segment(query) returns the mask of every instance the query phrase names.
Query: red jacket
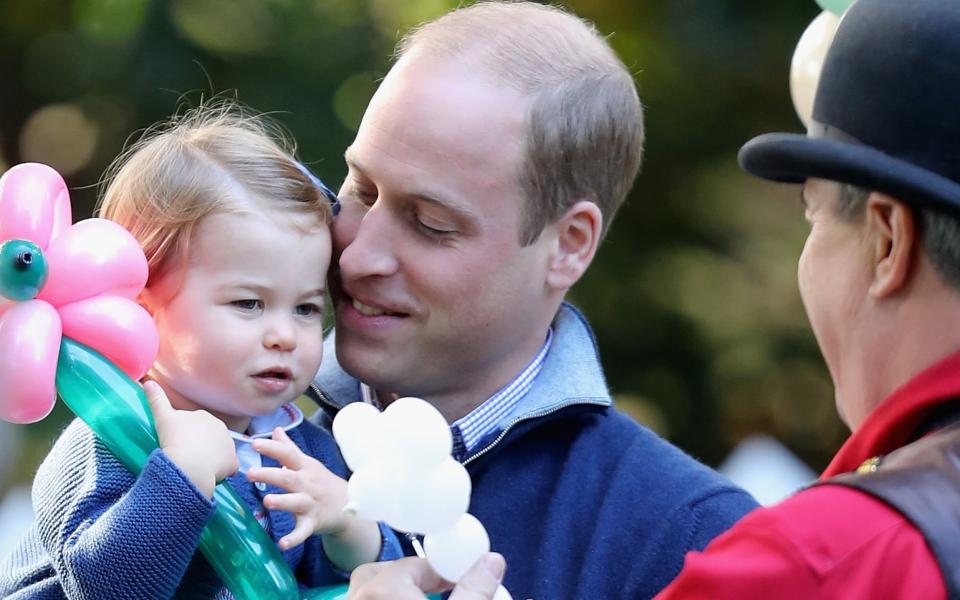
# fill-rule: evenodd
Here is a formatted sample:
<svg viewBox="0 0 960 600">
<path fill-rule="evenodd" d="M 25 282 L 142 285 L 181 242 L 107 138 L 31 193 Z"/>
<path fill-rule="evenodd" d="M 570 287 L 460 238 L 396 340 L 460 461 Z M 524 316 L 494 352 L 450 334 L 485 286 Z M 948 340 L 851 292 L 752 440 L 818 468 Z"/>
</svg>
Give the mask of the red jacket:
<svg viewBox="0 0 960 600">
<path fill-rule="evenodd" d="M 727 532 L 717 537 L 702 553 L 690 552 L 678 577 L 657 596 L 657 600 L 697 598 L 722 599 L 762 598 L 766 600 L 808 598 L 947 598 L 944 581 L 934 557 L 921 534 L 901 514 L 878 499 L 850 488 L 825 484 L 805 490 L 773 507 L 754 510 Z M 909 443 L 926 417 L 937 407 L 960 396 L 960 352 L 932 366 L 899 389 L 872 412 L 862 426 L 847 440 L 820 479 L 855 470 L 866 459 L 891 452 Z"/>
</svg>

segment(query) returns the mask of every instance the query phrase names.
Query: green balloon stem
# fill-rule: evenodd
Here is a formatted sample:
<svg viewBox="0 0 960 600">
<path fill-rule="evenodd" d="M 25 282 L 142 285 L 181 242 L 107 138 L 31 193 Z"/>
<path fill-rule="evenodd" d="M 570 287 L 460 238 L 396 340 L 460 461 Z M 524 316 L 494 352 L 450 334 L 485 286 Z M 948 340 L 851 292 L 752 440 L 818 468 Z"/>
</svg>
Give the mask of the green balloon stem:
<svg viewBox="0 0 960 600">
<path fill-rule="evenodd" d="M 134 474 L 139 474 L 152 451 L 159 447 L 153 419 L 142 388 L 99 353 L 65 336 L 61 343 L 56 375 L 56 388 L 65 404 L 92 429 L 114 455 Z M 199 548 L 227 587 L 237 600 L 288 600 L 300 595 L 295 577 L 271 538 L 256 520 L 241 499 L 227 482 L 220 482 L 215 489 L 215 512 L 202 533 Z M 327 599 L 346 598 L 347 585 L 303 591 L 303 598 Z"/>
</svg>

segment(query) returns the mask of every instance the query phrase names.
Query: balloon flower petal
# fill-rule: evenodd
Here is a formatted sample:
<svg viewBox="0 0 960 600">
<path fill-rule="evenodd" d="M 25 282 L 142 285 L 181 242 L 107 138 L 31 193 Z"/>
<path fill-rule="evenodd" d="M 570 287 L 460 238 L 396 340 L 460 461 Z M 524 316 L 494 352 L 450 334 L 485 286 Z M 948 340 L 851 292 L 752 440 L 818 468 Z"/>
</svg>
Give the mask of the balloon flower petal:
<svg viewBox="0 0 960 600">
<path fill-rule="evenodd" d="M 127 298 L 105 295 L 82 300 L 59 308 L 59 314 L 63 324 L 63 335 L 92 348 L 106 357 L 133 380 L 138 380 L 144 376 L 152 364 L 159 347 L 159 338 L 153 319 L 145 309 Z"/>
<path fill-rule="evenodd" d="M 56 365 L 62 333 L 61 322 L 56 310 L 46 302 L 34 300 L 13 304 L 0 317 L 0 418 L 15 423 L 31 423 L 41 420 L 49 414 L 56 400 L 55 379 Z"/>
<path fill-rule="evenodd" d="M 63 335 L 98 352 L 134 380 L 141 378 L 153 361 L 158 347 L 157 329 L 151 317 L 133 301 L 143 289 L 148 276 L 147 263 L 142 250 L 131 234 L 115 223 L 101 219 L 90 219 L 72 225 L 69 192 L 61 176 L 49 166 L 28 163 L 13 167 L 0 178 L 0 249 L 5 261 L 0 267 L 0 408 L 0 419 L 18 423 L 38 421 L 49 413 L 57 396 L 56 375 Z"/>
<path fill-rule="evenodd" d="M 12 239 L 20 239 L 30 241 L 44 249 L 70 225 L 72 218 L 68 191 L 64 180 L 53 168 L 37 163 L 25 163 L 11 168 L 0 179 L 0 242 Z"/>
<path fill-rule="evenodd" d="M 148 272 L 146 259 L 140 246 L 130 233 L 114 222 L 96 218 L 77 222 L 49 245 L 45 254 L 49 269 L 49 279 L 38 297 L 49 302 L 56 307 L 99 295 L 115 295 L 133 299 L 140 293 L 146 283 Z"/>
</svg>

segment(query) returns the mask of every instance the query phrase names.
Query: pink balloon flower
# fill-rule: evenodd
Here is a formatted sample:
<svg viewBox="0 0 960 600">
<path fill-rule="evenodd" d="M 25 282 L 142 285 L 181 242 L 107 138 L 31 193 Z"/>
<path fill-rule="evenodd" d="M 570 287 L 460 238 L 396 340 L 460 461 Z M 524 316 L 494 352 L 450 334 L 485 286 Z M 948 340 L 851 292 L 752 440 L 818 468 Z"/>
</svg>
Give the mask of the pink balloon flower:
<svg viewBox="0 0 960 600">
<path fill-rule="evenodd" d="M 142 250 L 130 233 L 116 223 L 95 217 L 73 224 L 67 186 L 58 172 L 43 164 L 27 163 L 10 168 L 0 179 L 0 418 L 15 423 L 31 423 L 48 416 L 56 399 L 55 377 L 61 340 L 64 335 L 99 352 L 135 381 L 141 378 L 151 366 L 158 348 L 158 335 L 152 317 L 135 301 L 147 281 L 147 263 Z"/>
</svg>

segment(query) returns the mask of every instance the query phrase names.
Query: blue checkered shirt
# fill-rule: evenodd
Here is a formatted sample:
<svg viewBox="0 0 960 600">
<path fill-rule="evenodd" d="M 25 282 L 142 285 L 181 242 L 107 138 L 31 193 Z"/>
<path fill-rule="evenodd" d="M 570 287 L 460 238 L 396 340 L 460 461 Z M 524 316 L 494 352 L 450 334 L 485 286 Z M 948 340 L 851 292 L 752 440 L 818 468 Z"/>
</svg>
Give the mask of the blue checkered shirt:
<svg viewBox="0 0 960 600">
<path fill-rule="evenodd" d="M 453 440 L 453 457 L 462 462 L 490 434 L 496 431 L 505 416 L 509 414 L 530 389 L 541 370 L 552 341 L 553 334 L 552 328 L 548 330 L 545 342 L 536 356 L 514 379 L 466 415 L 455 421 L 450 427 Z M 362 399 L 366 402 L 382 408 L 373 389 L 361 382 Z"/>
</svg>

